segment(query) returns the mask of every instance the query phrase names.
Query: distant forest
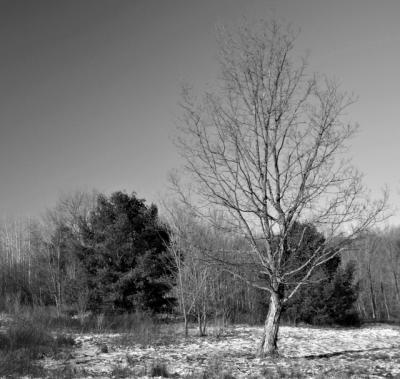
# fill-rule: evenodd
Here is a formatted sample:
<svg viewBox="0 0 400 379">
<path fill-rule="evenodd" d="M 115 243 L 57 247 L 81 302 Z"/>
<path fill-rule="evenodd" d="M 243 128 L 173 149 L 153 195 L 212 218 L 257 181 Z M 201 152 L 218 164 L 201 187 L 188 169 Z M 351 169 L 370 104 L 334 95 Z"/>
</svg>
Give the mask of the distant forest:
<svg viewBox="0 0 400 379">
<path fill-rule="evenodd" d="M 95 314 L 142 312 L 172 319 L 184 319 L 185 323 L 197 322 L 201 334 L 205 334 L 207 325 L 211 320 L 232 323 L 263 323 L 268 306 L 268 295 L 245 280 L 238 279 L 226 266 L 219 265 L 218 255 L 247 249 L 245 240 L 224 233 L 224 227 L 219 228 L 203 223 L 184 206 L 170 205 L 160 214 L 156 205 L 148 205 L 134 193 L 116 192 L 110 195 L 77 192 L 61 197 L 55 206 L 47 211 L 40 220 L 3 220 L 0 229 L 0 309 L 6 311 L 16 307 L 54 307 L 59 315 L 66 314 L 82 317 L 89 312 Z M 398 322 L 400 311 L 400 228 L 371 231 L 356 239 L 344 254 L 338 255 L 317 268 L 309 279 L 285 306 L 282 316 L 283 321 L 294 324 L 305 323 L 316 325 L 356 325 L 364 321 Z M 325 243 L 324 236 L 312 225 L 297 225 L 293 230 L 288 244 L 299 245 L 303 258 Z"/>
</svg>

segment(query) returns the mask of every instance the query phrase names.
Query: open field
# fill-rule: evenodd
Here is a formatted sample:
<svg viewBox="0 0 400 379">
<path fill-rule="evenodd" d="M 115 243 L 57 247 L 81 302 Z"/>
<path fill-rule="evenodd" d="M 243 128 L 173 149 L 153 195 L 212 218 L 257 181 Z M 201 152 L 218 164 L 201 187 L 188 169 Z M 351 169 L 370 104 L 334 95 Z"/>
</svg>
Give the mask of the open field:
<svg viewBox="0 0 400 379">
<path fill-rule="evenodd" d="M 45 358 L 40 361 L 47 371 L 61 377 L 148 377 L 160 367 L 160 373 L 178 378 L 278 378 L 282 377 L 321 378 L 359 378 L 400 377 L 400 327 L 378 325 L 365 327 L 358 329 L 327 329 L 283 326 L 280 330 L 280 357 L 262 361 L 255 357 L 255 352 L 262 328 L 241 325 L 227 328 L 211 328 L 207 337 L 196 337 L 196 330 L 191 330 L 191 336 L 186 340 L 176 326 L 166 327 L 160 340 L 152 346 L 143 346 L 131 342 L 129 334 L 75 334 L 76 345 L 63 359 Z"/>
</svg>

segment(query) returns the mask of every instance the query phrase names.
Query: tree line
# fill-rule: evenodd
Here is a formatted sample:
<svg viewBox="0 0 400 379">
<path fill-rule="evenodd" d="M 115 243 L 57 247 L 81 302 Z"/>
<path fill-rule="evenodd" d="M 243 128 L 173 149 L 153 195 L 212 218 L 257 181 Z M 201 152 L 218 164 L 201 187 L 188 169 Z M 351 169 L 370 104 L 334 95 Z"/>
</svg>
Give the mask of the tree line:
<svg viewBox="0 0 400 379">
<path fill-rule="evenodd" d="M 155 314 L 168 314 L 182 317 L 187 327 L 190 322 L 197 322 L 200 334 L 205 335 L 209 320 L 234 323 L 246 322 L 261 323 L 268 308 L 268 298 L 263 291 L 243 280 L 239 280 L 225 265 L 219 265 L 215 255 L 226 261 L 225 255 L 237 251 L 244 253 L 248 247 L 245 239 L 224 234 L 221 229 L 203 223 L 191 210 L 175 203 L 165 208 L 164 215 L 160 218 L 156 205 L 148 205 L 134 194 L 116 192 L 108 196 L 97 193 L 76 192 L 60 198 L 56 206 L 47 211 L 42 220 L 2 221 L 0 237 L 0 283 L 1 305 L 3 309 L 16 303 L 23 305 L 54 306 L 60 315 L 64 313 L 83 314 L 88 311 L 96 313 L 145 311 Z M 379 320 L 396 321 L 399 309 L 400 233 L 398 229 L 382 232 L 367 234 L 343 257 L 336 256 L 317 269 L 311 279 L 285 307 L 282 316 L 287 322 L 295 323 L 356 325 L 360 320 Z M 302 260 L 310 256 L 315 249 L 326 241 L 313 225 L 307 225 L 305 234 L 300 223 L 291 236 L 291 244 L 298 245 L 301 239 Z M 242 276 L 251 276 L 251 269 L 242 262 Z M 240 255 L 235 254 L 229 259 L 243 259 Z"/>
</svg>

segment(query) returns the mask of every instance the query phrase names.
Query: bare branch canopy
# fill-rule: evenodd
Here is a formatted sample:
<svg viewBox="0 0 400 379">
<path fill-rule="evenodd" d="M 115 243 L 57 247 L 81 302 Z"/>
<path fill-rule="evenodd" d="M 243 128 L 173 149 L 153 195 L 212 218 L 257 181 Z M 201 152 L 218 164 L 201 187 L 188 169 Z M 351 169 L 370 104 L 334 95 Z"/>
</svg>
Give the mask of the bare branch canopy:
<svg viewBox="0 0 400 379">
<path fill-rule="evenodd" d="M 266 326 L 271 331 L 282 306 L 310 276 L 314 268 L 330 259 L 344 248 L 348 242 L 376 222 L 384 209 L 386 198 L 374 202 L 368 199 L 360 174 L 346 157 L 349 140 L 354 136 L 357 127 L 344 121 L 347 109 L 354 101 L 354 97 L 341 90 L 336 82 L 309 72 L 306 59 L 296 59 L 294 52 L 296 35 L 275 22 L 250 27 L 243 26 L 234 34 L 222 28 L 218 37 L 221 73 L 217 91 L 206 93 L 198 99 L 185 87 L 182 96 L 183 122 L 177 142 L 179 150 L 185 161 L 185 168 L 196 185 L 198 198 L 205 210 L 220 209 L 231 226 L 231 230 L 244 237 L 251 247 L 251 252 L 246 254 L 246 261 L 253 265 L 254 282 L 261 280 L 271 294 L 270 312 L 277 312 L 267 317 Z M 289 242 L 290 233 L 298 223 L 316 226 L 324 234 L 327 242 L 293 268 L 290 258 L 296 253 L 296 246 Z M 264 341 L 263 350 L 265 354 L 276 348 L 276 336 L 268 344 Z M 329 241 L 340 241 L 334 249 Z"/>
</svg>

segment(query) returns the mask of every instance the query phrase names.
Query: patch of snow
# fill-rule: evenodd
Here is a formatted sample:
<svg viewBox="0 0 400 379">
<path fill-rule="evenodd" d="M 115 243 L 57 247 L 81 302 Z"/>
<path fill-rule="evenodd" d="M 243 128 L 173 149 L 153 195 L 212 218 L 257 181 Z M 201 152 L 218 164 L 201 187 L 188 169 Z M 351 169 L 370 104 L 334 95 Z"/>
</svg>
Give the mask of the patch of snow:
<svg viewBox="0 0 400 379">
<path fill-rule="evenodd" d="M 158 361 L 165 362 L 170 373 L 183 376 L 204 370 L 211 365 L 217 365 L 228 370 L 237 378 L 261 375 L 262 370 L 279 368 L 289 370 L 295 366 L 308 376 L 313 377 L 334 370 L 345 370 L 350 367 L 357 372 L 366 373 L 370 377 L 382 375 L 400 375 L 400 328 L 384 326 L 375 326 L 357 329 L 325 329 L 281 326 L 278 343 L 280 356 L 276 359 L 259 360 L 255 355 L 262 333 L 262 328 L 240 325 L 227 328 L 223 332 L 210 329 L 208 337 L 194 337 L 195 331 L 191 330 L 192 337 L 185 339 L 180 333 L 172 344 L 143 347 L 138 345 L 126 346 L 116 344 L 121 334 L 96 334 L 76 335 L 77 346 L 66 361 L 57 361 L 53 359 L 47 359 L 42 362 L 47 369 L 61 368 L 67 364 L 75 368 L 77 372 L 82 372 L 93 377 L 107 377 L 116 366 L 136 368 L 148 373 L 153 362 Z M 108 353 L 102 353 L 102 345 L 108 346 Z"/>
</svg>

